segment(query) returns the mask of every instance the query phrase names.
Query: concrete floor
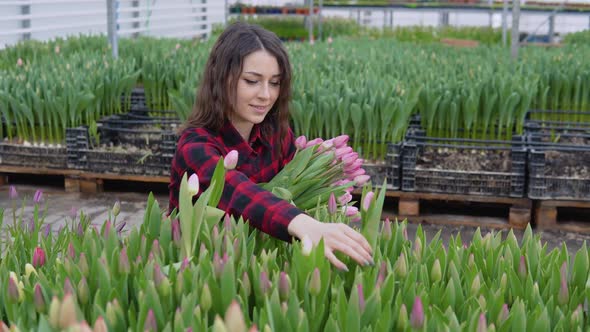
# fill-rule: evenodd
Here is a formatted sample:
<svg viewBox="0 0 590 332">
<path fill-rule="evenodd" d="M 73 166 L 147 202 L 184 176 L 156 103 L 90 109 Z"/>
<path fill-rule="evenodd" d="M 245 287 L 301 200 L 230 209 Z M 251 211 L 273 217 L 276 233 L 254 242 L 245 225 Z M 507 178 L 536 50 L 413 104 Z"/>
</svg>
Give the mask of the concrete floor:
<svg viewBox="0 0 590 332">
<path fill-rule="evenodd" d="M 12 224 L 13 207 L 16 203 L 20 207 L 24 199 L 25 204 L 24 213 L 25 220 L 29 220 L 32 216 L 33 210 L 33 196 L 37 189 L 43 190 L 43 203 L 46 208 L 46 215 L 45 222 L 51 224 L 54 231 L 71 220 L 73 211 L 78 215 L 81 211 L 90 218 L 92 224 L 100 226 L 108 219 L 109 211 L 118 199 L 121 203 L 121 210 L 116 222 L 126 222 L 125 231 L 137 226 L 142 222 L 149 191 L 155 190 L 155 197 L 161 208 L 167 208 L 168 200 L 168 194 L 164 185 L 156 188 L 139 184 L 124 184 L 114 189 L 105 188 L 106 192 L 95 194 L 71 193 L 65 192 L 62 185 L 35 185 L 21 181 L 21 183 L 9 182 L 14 184 L 19 196 L 18 200 L 11 200 L 8 195 L 9 185 L 0 186 L 0 209 L 4 209 L 2 225 Z M 569 251 L 574 252 L 581 247 L 584 241 L 590 240 L 590 235 L 563 232 L 559 231 L 545 231 L 541 233 L 543 243 L 547 243 L 550 249 L 558 247 L 565 241 Z M 449 238 L 460 233 L 465 243 L 471 240 L 475 227 L 462 227 L 422 224 L 428 239 L 432 238 L 440 230 L 443 242 L 448 243 Z M 409 236 L 412 239 L 417 228 L 417 224 L 409 224 L 408 230 Z M 515 231 L 517 238 L 522 237 L 522 231 Z M 482 229 L 482 236 L 490 230 Z M 505 235 L 508 231 L 502 231 Z M 20 208 L 16 213 L 20 213 Z"/>
</svg>

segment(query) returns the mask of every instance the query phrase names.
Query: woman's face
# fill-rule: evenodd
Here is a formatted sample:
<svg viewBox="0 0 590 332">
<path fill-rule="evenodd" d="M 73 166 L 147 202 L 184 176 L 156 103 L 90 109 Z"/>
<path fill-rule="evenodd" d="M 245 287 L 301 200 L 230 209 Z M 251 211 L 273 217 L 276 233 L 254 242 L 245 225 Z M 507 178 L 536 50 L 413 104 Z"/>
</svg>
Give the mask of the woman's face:
<svg viewBox="0 0 590 332">
<path fill-rule="evenodd" d="M 248 140 L 251 130 L 254 125 L 262 122 L 278 98 L 280 90 L 280 70 L 276 58 L 265 50 L 260 50 L 250 54 L 244 58 L 243 68 L 237 84 L 236 101 L 236 107 L 232 117 L 230 120 L 234 126 L 240 133 L 245 140 Z"/>
</svg>

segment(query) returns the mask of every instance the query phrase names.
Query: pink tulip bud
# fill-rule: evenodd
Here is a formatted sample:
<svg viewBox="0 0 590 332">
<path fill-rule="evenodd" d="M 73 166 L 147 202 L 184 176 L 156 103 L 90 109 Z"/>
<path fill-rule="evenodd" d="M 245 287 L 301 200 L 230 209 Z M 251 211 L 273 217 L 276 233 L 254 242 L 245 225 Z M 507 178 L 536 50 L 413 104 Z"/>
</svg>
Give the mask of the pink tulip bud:
<svg viewBox="0 0 590 332">
<path fill-rule="evenodd" d="M 379 287 L 382 285 L 387 275 L 387 264 L 384 260 L 381 264 L 377 278 L 376 282 L 376 286 Z"/>
<path fill-rule="evenodd" d="M 55 46 L 54 50 L 56 54 L 59 54 L 60 52 L 60 46 L 58 45 L 56 46 Z"/>
<path fill-rule="evenodd" d="M 337 212 L 337 205 L 335 196 L 333 192 L 330 195 L 328 202 L 328 211 L 331 216 Z"/>
<path fill-rule="evenodd" d="M 365 175 L 366 171 L 362 168 L 359 168 L 354 171 L 355 172 L 350 173 L 347 173 L 348 177 L 355 179 L 356 178 L 360 176 Z M 359 186 L 361 185 L 356 184 Z"/>
<path fill-rule="evenodd" d="M 43 237 L 47 238 L 46 237 L 50 235 L 51 229 L 51 225 L 49 224 L 47 224 L 44 229 L 43 233 Z"/>
<path fill-rule="evenodd" d="M 310 141 L 308 141 L 305 147 L 307 148 L 313 146 L 323 143 L 323 139 L 321 138 L 317 138 Z"/>
<path fill-rule="evenodd" d="M 18 58 L 17 61 L 17 65 L 18 67 L 22 67 L 23 65 L 23 60 L 20 58 Z"/>
<path fill-rule="evenodd" d="M 381 229 L 382 234 L 382 238 L 385 240 L 390 240 L 392 236 L 392 232 L 391 221 L 388 219 L 390 218 L 386 218 L 384 222 L 382 230 Z"/>
<path fill-rule="evenodd" d="M 199 191 L 199 179 L 197 175 L 198 174 L 193 173 L 188 179 L 188 190 L 190 195 L 193 196 L 197 195 Z"/>
<path fill-rule="evenodd" d="M 291 285 L 289 277 L 283 270 L 280 274 L 279 281 L 279 292 L 280 300 L 283 301 L 287 301 L 291 289 Z"/>
<path fill-rule="evenodd" d="M 339 159 L 341 159 L 346 156 L 347 156 L 352 153 L 353 153 L 353 149 L 352 148 L 348 146 L 343 146 L 345 147 L 337 148 L 335 151 L 335 157 Z"/>
<path fill-rule="evenodd" d="M 259 279 L 260 285 L 260 290 L 263 295 L 267 295 L 270 292 L 272 285 L 270 281 L 266 272 L 267 271 L 262 271 L 260 275 L 260 281 Z"/>
<path fill-rule="evenodd" d="M 158 331 L 158 328 L 156 319 L 154 314 L 153 309 L 149 309 L 144 324 L 143 331 L 156 332 Z"/>
<path fill-rule="evenodd" d="M 68 248 L 67 250 L 69 258 L 73 260 L 76 258 L 75 248 L 73 247 L 72 243 L 70 243 L 68 244 Z"/>
<path fill-rule="evenodd" d="M 486 332 L 487 330 L 487 325 L 486 318 L 484 313 L 481 313 L 479 319 L 477 327 L 477 332 Z"/>
<path fill-rule="evenodd" d="M 360 312 L 363 312 L 365 308 L 365 300 L 363 292 L 363 288 L 361 283 L 360 282 L 357 286 L 358 298 L 359 302 L 359 306 Z"/>
<path fill-rule="evenodd" d="M 345 164 L 351 164 L 355 162 L 358 158 L 358 153 L 354 152 L 352 152 L 342 156 L 342 162 Z"/>
<path fill-rule="evenodd" d="M 108 332 L 108 328 L 102 316 L 99 316 L 96 320 L 94 324 L 93 332 Z"/>
<path fill-rule="evenodd" d="M 35 194 L 33 199 L 34 203 L 39 203 L 41 202 L 43 197 L 43 193 L 42 190 L 36 190 Z"/>
<path fill-rule="evenodd" d="M 337 149 L 345 147 L 349 139 L 349 136 L 347 135 L 340 135 L 334 138 L 333 139 L 334 147 Z"/>
<path fill-rule="evenodd" d="M 351 201 L 353 197 L 352 196 L 349 192 L 346 192 L 346 193 L 339 197 L 338 200 L 341 205 L 345 205 L 347 204 Z"/>
<path fill-rule="evenodd" d="M 332 44 L 333 43 L 333 39 L 331 36 L 327 38 L 327 42 L 328 44 Z"/>
<path fill-rule="evenodd" d="M 185 257 L 182 262 L 180 268 L 180 272 L 184 271 L 185 269 L 189 267 L 190 263 L 190 261 Z"/>
<path fill-rule="evenodd" d="M 242 275 L 242 280 L 241 278 L 242 284 L 241 282 L 242 287 L 244 290 L 246 295 L 250 295 L 251 291 L 251 285 L 249 277 L 247 272 L 245 270 L 244 273 Z"/>
<path fill-rule="evenodd" d="M 16 279 L 16 277 L 11 274 L 8 280 L 8 288 L 7 292 L 9 300 L 13 301 L 14 302 L 18 302 L 20 298 L 20 294 L 18 286 L 18 282 Z"/>
<path fill-rule="evenodd" d="M 352 217 L 357 215 L 358 213 L 359 212 L 357 207 L 353 206 L 343 206 L 342 210 L 346 217 Z"/>
<path fill-rule="evenodd" d="M 36 283 L 34 287 L 34 302 L 35 308 L 37 312 L 43 312 L 45 309 L 46 303 L 45 298 L 43 294 L 42 289 L 39 283 Z"/>
<path fill-rule="evenodd" d="M 130 273 L 130 264 L 126 248 L 124 246 L 120 253 L 119 258 L 119 272 L 123 274 L 127 274 Z"/>
<path fill-rule="evenodd" d="M 360 215 L 357 215 L 353 217 L 352 218 L 350 221 L 351 224 L 359 223 L 363 220 L 362 219 Z"/>
<path fill-rule="evenodd" d="M 107 239 L 110 233 L 111 227 L 112 229 L 112 224 L 110 220 L 107 220 L 105 223 L 103 231 L 103 235 L 105 239 Z"/>
<path fill-rule="evenodd" d="M 228 331 L 246 331 L 246 325 L 242 309 L 240 307 L 239 303 L 234 299 L 229 306 L 225 314 L 225 325 Z"/>
<path fill-rule="evenodd" d="M 354 178 L 354 182 L 355 181 L 357 186 L 360 187 L 364 186 L 370 179 L 370 176 L 368 175 L 359 175 Z"/>
<path fill-rule="evenodd" d="M 215 275 L 219 278 L 221 277 L 225 264 L 225 263 L 221 257 L 220 256 L 218 252 L 215 252 L 214 255 L 213 259 L 213 263 Z"/>
<path fill-rule="evenodd" d="M 509 316 L 509 311 L 507 303 L 503 304 L 501 311 L 499 313 L 497 321 L 498 321 L 498 325 L 507 320 Z"/>
<path fill-rule="evenodd" d="M 316 267 L 313 272 L 310 280 L 309 287 L 310 294 L 313 296 L 318 296 L 321 291 L 321 278 L 319 269 Z"/>
<path fill-rule="evenodd" d="M 179 48 L 181 47 L 180 43 L 177 43 L 175 46 L 175 50 L 181 49 Z"/>
<path fill-rule="evenodd" d="M 155 286 L 158 287 L 163 281 L 165 277 L 165 276 L 161 270 L 160 266 L 156 263 L 153 268 L 153 278 Z"/>
<path fill-rule="evenodd" d="M 564 305 L 568 303 L 569 299 L 569 294 L 567 282 L 567 266 L 565 261 L 564 261 L 561 267 L 560 272 L 561 276 L 560 285 L 560 289 L 558 295 L 558 302 L 560 305 Z"/>
<path fill-rule="evenodd" d="M 313 243 L 311 239 L 308 235 L 304 235 L 301 241 L 302 245 L 302 254 L 305 256 L 309 256 L 311 253 L 313 247 Z"/>
<path fill-rule="evenodd" d="M 18 194 L 16 188 L 12 185 L 10 186 L 9 187 L 9 199 L 13 200 L 18 198 Z"/>
<path fill-rule="evenodd" d="M 178 218 L 175 218 L 171 223 L 171 229 L 172 237 L 173 241 L 176 246 L 180 246 L 181 244 L 181 238 L 180 223 Z"/>
<path fill-rule="evenodd" d="M 527 274 L 527 270 L 525 258 L 524 256 L 520 256 L 520 258 L 518 270 L 519 277 L 523 278 L 522 279 L 526 278 Z"/>
<path fill-rule="evenodd" d="M 226 213 L 224 217 L 224 221 L 223 225 L 226 232 L 226 234 L 232 231 L 233 222 L 229 214 Z"/>
<path fill-rule="evenodd" d="M 318 147 L 318 151 L 329 151 L 333 146 L 333 142 L 329 140 L 322 142 L 319 148 Z"/>
<path fill-rule="evenodd" d="M 295 141 L 295 145 L 298 150 L 302 150 L 302 149 L 306 148 L 307 143 L 307 139 L 306 136 L 299 136 Z"/>
<path fill-rule="evenodd" d="M 367 192 L 363 200 L 363 202 L 362 207 L 364 211 L 368 211 L 370 207 L 374 197 L 374 192 L 370 191 L 368 192 Z"/>
<path fill-rule="evenodd" d="M 422 329 L 422 328 L 424 324 L 424 314 L 423 305 L 421 300 L 420 297 L 416 297 L 413 305 L 411 314 L 410 319 L 411 326 L 415 329 Z"/>
<path fill-rule="evenodd" d="M 224 159 L 224 168 L 227 170 L 231 170 L 235 169 L 238 162 L 238 154 L 237 150 L 231 150 L 226 156 Z"/>
<path fill-rule="evenodd" d="M 66 278 L 64 281 L 64 287 L 63 285 L 64 294 L 76 294 L 75 290 L 68 276 Z"/>
<path fill-rule="evenodd" d="M 33 258 L 32 263 L 35 268 L 38 268 L 44 265 L 46 260 L 46 256 L 44 251 L 42 248 L 38 247 L 36 247 L 33 254 Z"/>
</svg>

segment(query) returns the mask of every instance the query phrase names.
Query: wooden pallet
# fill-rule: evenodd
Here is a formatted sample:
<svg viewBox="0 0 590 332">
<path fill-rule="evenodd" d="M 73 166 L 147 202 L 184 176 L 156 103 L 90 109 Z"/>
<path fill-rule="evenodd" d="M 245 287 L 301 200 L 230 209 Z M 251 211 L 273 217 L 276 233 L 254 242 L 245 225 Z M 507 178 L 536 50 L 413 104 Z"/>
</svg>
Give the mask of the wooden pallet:
<svg viewBox="0 0 590 332">
<path fill-rule="evenodd" d="M 100 173 L 92 173 L 78 170 L 64 169 L 33 168 L 27 167 L 4 166 L 0 166 L 0 185 L 8 184 L 7 174 L 24 174 L 47 175 L 64 175 L 64 187 L 67 192 L 72 192 L 95 193 L 103 191 L 104 181 L 108 181 L 112 180 L 117 181 L 144 182 L 151 183 L 168 183 L 170 179 L 166 176 L 151 176 L 129 175 L 124 175 Z"/>
<path fill-rule="evenodd" d="M 555 230 L 560 230 L 572 232 L 590 233 L 590 201 L 579 201 L 557 200 L 540 200 L 535 202 L 535 221 L 538 229 Z M 580 216 L 580 220 L 568 221 L 560 221 L 558 217 L 558 208 L 573 208 L 582 209 L 588 212 Z"/>
<path fill-rule="evenodd" d="M 532 201 L 527 198 L 517 198 L 451 194 L 416 192 L 388 191 L 386 197 L 397 199 L 397 213 L 390 213 L 391 209 L 384 208 L 384 217 L 395 218 L 399 220 L 408 219 L 409 222 L 420 223 L 455 225 L 482 227 L 498 229 L 524 229 L 531 221 Z M 487 209 L 482 212 L 490 211 L 490 206 L 509 206 L 508 211 L 504 217 L 493 216 L 490 212 L 489 216 L 457 214 L 452 214 L 452 208 L 444 208 L 439 211 L 422 211 L 421 205 L 434 201 L 464 203 L 469 204 L 472 209 L 480 207 Z"/>
</svg>

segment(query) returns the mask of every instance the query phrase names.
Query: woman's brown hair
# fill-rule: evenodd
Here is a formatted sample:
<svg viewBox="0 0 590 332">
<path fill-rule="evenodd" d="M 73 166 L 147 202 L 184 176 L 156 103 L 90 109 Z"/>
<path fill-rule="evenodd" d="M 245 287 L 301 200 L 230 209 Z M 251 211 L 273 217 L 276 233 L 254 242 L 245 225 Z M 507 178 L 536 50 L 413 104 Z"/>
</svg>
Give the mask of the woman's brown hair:
<svg viewBox="0 0 590 332">
<path fill-rule="evenodd" d="M 227 27 L 219 37 L 213 47 L 204 70 L 201 82 L 197 90 L 196 101 L 191 114 L 181 129 L 195 127 L 204 127 L 215 131 L 219 130 L 230 117 L 235 108 L 237 83 L 242 71 L 244 58 L 255 51 L 264 50 L 275 57 L 280 69 L 280 89 L 278 98 L 261 125 L 261 133 L 264 139 L 270 138 L 274 131 L 278 131 L 278 136 L 282 140 L 286 139 L 289 125 L 289 103 L 291 96 L 291 67 L 287 53 L 280 39 L 273 33 L 259 26 L 238 21 Z M 280 144 L 277 148 L 277 152 L 281 154 Z"/>
</svg>

